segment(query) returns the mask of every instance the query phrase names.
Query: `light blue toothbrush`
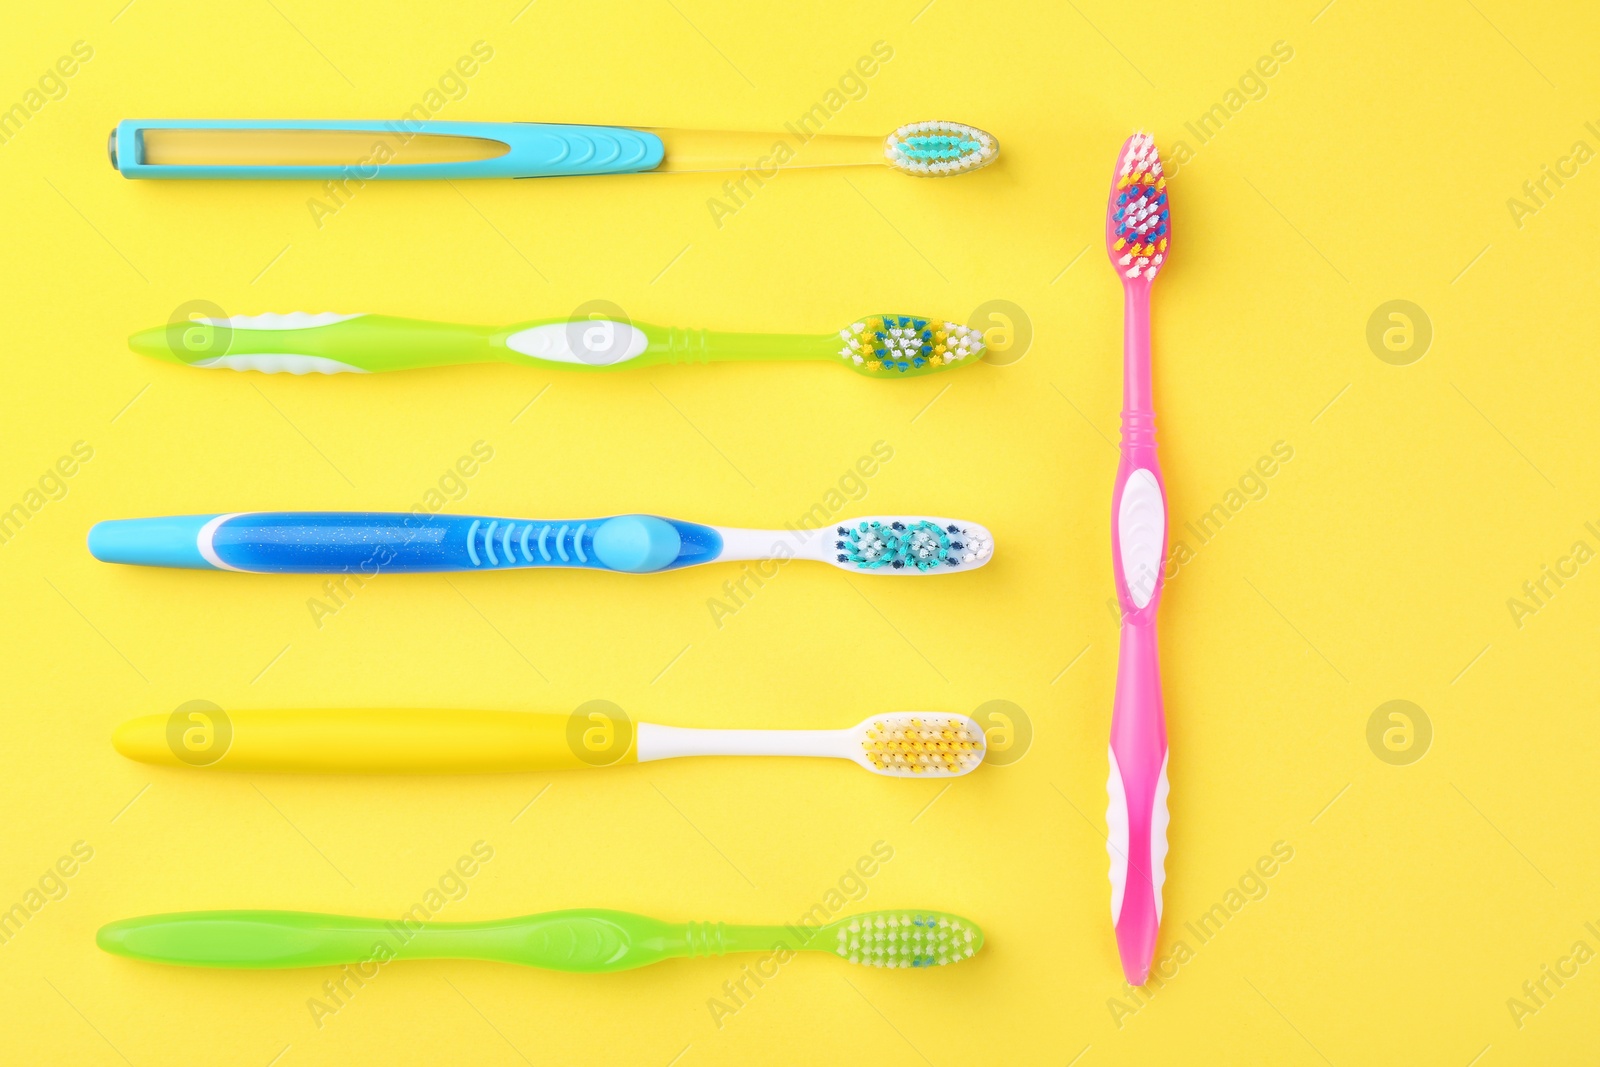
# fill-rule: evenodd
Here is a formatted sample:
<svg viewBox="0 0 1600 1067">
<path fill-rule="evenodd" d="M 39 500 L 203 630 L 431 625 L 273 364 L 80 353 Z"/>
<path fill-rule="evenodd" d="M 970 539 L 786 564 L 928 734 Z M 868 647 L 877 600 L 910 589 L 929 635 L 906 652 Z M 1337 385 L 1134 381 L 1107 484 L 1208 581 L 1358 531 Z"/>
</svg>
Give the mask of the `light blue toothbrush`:
<svg viewBox="0 0 1600 1067">
<path fill-rule="evenodd" d="M 969 172 L 995 162 L 999 143 L 985 131 L 955 122 L 919 122 L 900 127 L 886 138 L 813 133 L 770 134 L 512 122 L 325 120 L 123 120 L 112 132 L 108 146 L 111 164 L 127 178 L 212 179 L 330 179 L 335 180 L 515 178 L 657 172 L 725 172 L 781 166 L 788 168 L 885 165 L 911 175 L 937 177 Z"/>
</svg>

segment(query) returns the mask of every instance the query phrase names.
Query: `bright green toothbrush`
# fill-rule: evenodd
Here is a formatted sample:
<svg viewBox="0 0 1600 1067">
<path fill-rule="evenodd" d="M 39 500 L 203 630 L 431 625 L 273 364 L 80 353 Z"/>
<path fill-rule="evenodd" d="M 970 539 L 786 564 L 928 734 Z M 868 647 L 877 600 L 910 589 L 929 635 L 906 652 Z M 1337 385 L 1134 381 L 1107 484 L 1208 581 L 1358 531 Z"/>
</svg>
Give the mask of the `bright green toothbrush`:
<svg viewBox="0 0 1600 1067">
<path fill-rule="evenodd" d="M 602 973 L 631 969 L 672 958 L 722 955 L 733 952 L 814 951 L 830 953 L 860 965 L 893 968 L 924 968 L 960 962 L 981 949 L 984 935 L 972 922 L 948 913 L 923 911 L 880 911 L 845 917 L 825 925 L 756 926 L 715 923 L 671 923 L 620 911 L 580 909 L 474 923 L 436 923 L 404 919 L 389 921 L 287 911 L 217 911 L 164 914 L 116 921 L 99 929 L 96 942 L 107 952 L 149 961 L 192 966 L 253 969 L 331 966 L 408 959 L 471 959 L 513 963 L 571 972 Z"/>
<path fill-rule="evenodd" d="M 190 366 L 298 374 L 382 371 L 493 362 L 595 371 L 641 366 L 729 361 L 808 360 L 837 362 L 873 378 L 913 377 L 970 364 L 982 356 L 985 346 L 982 332 L 962 324 L 909 315 L 875 315 L 853 322 L 835 334 L 817 335 L 731 333 L 661 327 L 609 319 L 546 320 L 499 327 L 447 324 L 377 315 L 295 313 L 185 319 L 134 334 L 129 343 L 138 353 Z"/>
</svg>

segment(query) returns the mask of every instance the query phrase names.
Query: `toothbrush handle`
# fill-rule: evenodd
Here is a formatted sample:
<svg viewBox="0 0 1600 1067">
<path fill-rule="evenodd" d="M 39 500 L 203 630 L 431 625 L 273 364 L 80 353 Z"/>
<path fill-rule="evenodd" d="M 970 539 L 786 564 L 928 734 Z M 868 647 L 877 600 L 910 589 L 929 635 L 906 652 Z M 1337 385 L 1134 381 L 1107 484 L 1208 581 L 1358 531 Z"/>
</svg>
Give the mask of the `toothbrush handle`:
<svg viewBox="0 0 1600 1067">
<path fill-rule="evenodd" d="M 504 328 L 453 324 L 369 314 L 347 315 L 296 312 L 177 322 L 135 333 L 128 343 L 138 353 L 187 366 L 295 373 L 367 373 L 493 362 L 584 371 L 607 371 L 619 368 L 739 360 L 835 360 L 837 340 L 830 336 L 735 333 L 673 328 L 599 318 L 533 321 Z"/>
<path fill-rule="evenodd" d="M 1162 907 L 1168 816 L 1167 753 L 1155 625 L 1123 622 L 1109 755 L 1107 820 L 1113 920 L 1125 975 L 1130 985 L 1143 985 L 1154 954 Z"/>
<path fill-rule="evenodd" d="M 438 774 L 495 773 L 567 769 L 635 762 L 636 753 L 625 725 L 605 735 L 605 746 L 594 746 L 594 729 L 602 724 L 582 720 L 574 726 L 566 714 L 440 709 L 323 709 L 245 710 L 227 712 L 225 719 L 204 711 L 141 716 L 121 724 L 112 741 L 123 756 L 149 764 L 201 767 L 240 772 Z"/>
<path fill-rule="evenodd" d="M 97 524 L 89 534 L 89 548 L 96 557 L 107 562 L 273 573 L 322 573 L 350 575 L 363 582 L 384 573 L 463 571 L 540 567 L 568 567 L 641 573 L 687 566 L 717 558 L 723 539 L 710 527 L 646 515 L 617 516 L 600 519 L 549 521 L 418 513 L 322 512 L 260 512 L 108 521 Z"/>
<path fill-rule="evenodd" d="M 632 173 L 652 170 L 660 165 L 665 151 L 661 138 L 653 133 L 624 127 L 502 122 L 327 120 L 134 120 L 122 120 L 113 131 L 110 148 L 113 164 L 126 178 L 212 179 L 330 179 L 357 188 L 370 180 L 514 178 Z M 241 162 L 151 162 L 147 142 L 156 143 L 162 130 L 217 131 L 256 140 L 239 155 Z M 270 139 L 276 137 L 286 144 L 328 134 L 357 134 L 350 162 L 288 163 L 257 161 L 273 158 Z M 505 146 L 505 152 L 485 158 L 406 164 L 406 146 L 416 135 L 494 142 Z M 219 158 L 245 139 L 218 136 L 214 141 Z"/>
<path fill-rule="evenodd" d="M 794 939 L 780 927 L 739 927 L 708 923 L 673 924 L 635 914 L 598 909 L 584 909 L 473 923 L 420 922 L 408 915 L 392 921 L 284 911 L 210 911 L 146 916 L 110 923 L 98 931 L 97 942 L 105 952 L 176 965 L 251 969 L 353 965 L 363 979 L 372 977 L 378 966 L 394 959 L 473 959 L 520 964 L 562 971 L 595 973 L 625 970 L 676 957 L 720 955 L 732 951 L 765 951 Z"/>
<path fill-rule="evenodd" d="M 1113 496 L 1112 531 L 1114 572 L 1122 617 L 1118 672 L 1110 739 L 1107 820 L 1113 919 L 1125 976 L 1135 986 L 1145 983 L 1154 953 L 1161 912 L 1168 825 L 1167 743 L 1159 666 L 1156 622 L 1166 553 L 1167 514 L 1164 489 L 1156 454 L 1150 368 L 1148 283 L 1136 283 L 1126 288 L 1125 377 L 1122 456 Z"/>
<path fill-rule="evenodd" d="M 141 354 L 189 366 L 295 373 L 365 373 L 502 361 L 526 361 L 496 342 L 496 328 L 433 322 L 377 315 L 310 314 L 298 312 L 178 322 L 136 333 L 129 340 L 130 347 Z"/>
<path fill-rule="evenodd" d="M 204 911 L 138 917 L 108 924 L 96 934 L 100 948 L 119 955 L 177 965 L 235 968 L 319 967 L 361 963 L 385 956 L 423 956 L 422 947 L 439 944 L 433 938 L 401 942 L 401 934 L 415 934 L 400 923 L 341 916 L 281 911 Z"/>
</svg>

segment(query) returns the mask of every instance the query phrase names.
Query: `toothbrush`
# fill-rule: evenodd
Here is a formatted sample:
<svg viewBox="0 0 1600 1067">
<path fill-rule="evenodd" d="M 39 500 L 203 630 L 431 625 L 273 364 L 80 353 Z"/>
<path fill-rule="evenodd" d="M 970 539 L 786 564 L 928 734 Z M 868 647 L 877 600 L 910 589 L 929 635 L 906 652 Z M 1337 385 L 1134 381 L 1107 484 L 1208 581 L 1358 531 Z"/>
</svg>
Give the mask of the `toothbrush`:
<svg viewBox="0 0 1600 1067">
<path fill-rule="evenodd" d="M 752 180 L 767 180 L 781 168 L 884 165 L 907 174 L 937 177 L 969 172 L 994 163 L 1000 146 L 991 134 L 966 124 L 936 121 L 907 124 L 884 138 L 813 133 L 790 126 L 795 142 L 780 134 L 509 122 L 228 119 L 220 120 L 123 120 L 111 132 L 107 147 L 112 165 L 127 178 L 222 179 L 324 179 L 357 183 L 378 179 L 518 178 L 656 172 L 746 172 Z"/>
<path fill-rule="evenodd" d="M 955 573 L 974 570 L 990 560 L 994 539 L 984 526 L 948 518 L 887 515 L 845 520 L 828 529 L 756 530 L 709 526 L 643 514 L 581 520 L 548 521 L 437 514 L 354 512 L 257 512 L 112 520 L 96 523 L 88 534 L 88 550 L 101 562 L 266 573 L 403 573 L 561 567 L 645 573 L 720 561 L 811 559 L 848 571 L 881 574 Z"/>
<path fill-rule="evenodd" d="M 1124 975 L 1131 986 L 1147 981 L 1161 915 L 1168 822 L 1167 742 L 1158 661 L 1156 622 L 1166 550 L 1166 504 L 1155 444 L 1149 316 L 1151 286 L 1168 253 L 1170 221 L 1165 180 L 1152 136 L 1140 133 L 1127 140 L 1120 153 L 1108 204 L 1106 230 L 1108 252 L 1122 282 L 1125 301 L 1124 386 L 1121 457 L 1113 495 L 1112 534 L 1114 575 L 1121 608 L 1121 639 L 1110 743 L 1107 818 L 1112 914 Z"/>
<path fill-rule="evenodd" d="M 960 916 L 934 911 L 884 910 L 845 917 L 823 925 L 754 926 L 717 923 L 672 923 L 620 911 L 577 909 L 480 922 L 423 922 L 407 917 L 390 921 L 288 911 L 207 911 L 154 915 L 111 922 L 97 931 L 97 945 L 109 953 L 153 962 L 202 967 L 264 969 L 386 963 L 396 959 L 468 959 L 518 964 L 577 973 L 604 973 L 631 969 L 673 958 L 719 956 L 732 952 L 812 951 L 830 953 L 858 965 L 889 968 L 926 968 L 957 963 L 972 957 L 984 945 L 982 930 Z"/>
<path fill-rule="evenodd" d="M 500 327 L 447 324 L 379 315 L 294 312 L 181 321 L 135 333 L 128 341 L 135 352 L 187 366 L 301 374 L 362 373 L 476 363 L 508 363 L 521 366 L 596 371 L 669 364 L 772 360 L 832 361 L 871 378 L 913 377 L 971 364 L 985 353 L 983 333 L 963 324 L 910 315 L 884 314 L 865 317 L 830 335 L 732 333 L 670 328 L 604 319 L 541 320 Z"/>
<path fill-rule="evenodd" d="M 241 772 L 340 773 L 495 773 L 574 769 L 702 756 L 775 756 L 841 758 L 879 775 L 904 778 L 946 778 L 964 775 L 981 765 L 985 751 L 983 730 L 969 717 L 910 711 L 877 716 L 840 730 L 750 730 L 688 729 L 645 722 L 616 724 L 616 745 L 623 753 L 609 762 L 598 759 L 606 753 L 584 751 L 584 733 L 594 722 L 562 714 L 424 709 L 341 710 L 247 710 L 228 712 L 226 740 L 219 742 L 216 729 L 204 730 L 192 742 L 188 720 L 178 720 L 184 731 L 172 733 L 173 714 L 147 715 L 124 722 L 114 733 L 113 743 L 122 756 L 145 763 L 169 766 L 197 766 Z"/>
</svg>

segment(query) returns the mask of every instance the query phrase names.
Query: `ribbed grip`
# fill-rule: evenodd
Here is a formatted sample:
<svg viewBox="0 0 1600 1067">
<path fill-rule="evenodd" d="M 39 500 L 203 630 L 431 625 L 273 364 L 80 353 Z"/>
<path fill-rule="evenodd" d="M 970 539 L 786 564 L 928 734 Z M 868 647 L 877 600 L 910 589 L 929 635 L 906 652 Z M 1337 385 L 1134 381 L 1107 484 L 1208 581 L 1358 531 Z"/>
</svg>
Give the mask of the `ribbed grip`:
<svg viewBox="0 0 1600 1067">
<path fill-rule="evenodd" d="M 385 573 L 411 573 L 544 566 L 605 568 L 593 550 L 593 537 L 603 519 L 540 522 L 479 516 L 450 516 L 441 514 L 280 512 L 242 514 L 228 519 L 212 530 L 210 548 L 216 559 L 227 568 L 268 573 L 344 573 L 369 578 Z"/>
<path fill-rule="evenodd" d="M 1124 450 L 1154 449 L 1156 444 L 1155 418 L 1153 412 L 1124 409 L 1121 414 L 1121 437 Z"/>
<path fill-rule="evenodd" d="M 365 513 L 280 512 L 234 514 L 204 529 L 199 552 L 221 568 L 270 573 L 335 573 L 374 577 L 381 574 L 543 567 L 566 567 L 639 572 L 693 564 L 716 558 L 722 539 L 709 527 L 644 515 L 572 520 L 544 520 L 409 513 Z"/>
<path fill-rule="evenodd" d="M 712 358 L 710 340 L 713 334 L 703 329 L 668 328 L 666 332 L 665 345 L 659 350 L 665 361 L 670 364 L 702 364 L 710 362 Z"/>
<path fill-rule="evenodd" d="M 726 940 L 727 928 L 726 924 L 719 922 L 691 922 L 686 925 L 684 936 L 689 957 L 713 957 L 727 954 L 731 947 Z"/>
</svg>

